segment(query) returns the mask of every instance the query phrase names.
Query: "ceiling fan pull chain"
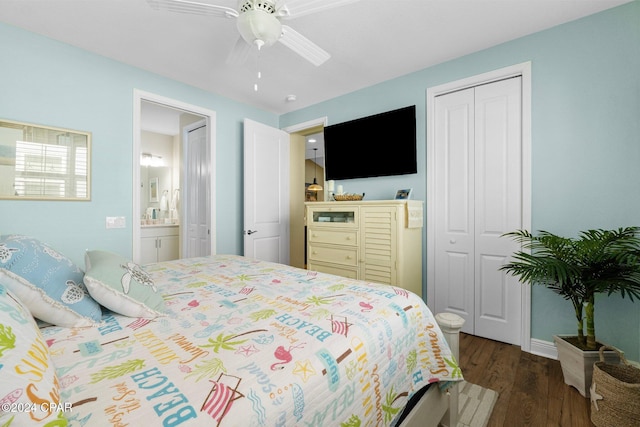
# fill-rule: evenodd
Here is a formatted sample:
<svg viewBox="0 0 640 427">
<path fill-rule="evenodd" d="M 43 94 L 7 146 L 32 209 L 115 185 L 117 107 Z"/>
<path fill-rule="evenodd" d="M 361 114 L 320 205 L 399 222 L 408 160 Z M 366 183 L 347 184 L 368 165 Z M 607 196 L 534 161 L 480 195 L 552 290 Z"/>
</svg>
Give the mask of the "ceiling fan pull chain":
<svg viewBox="0 0 640 427">
<path fill-rule="evenodd" d="M 261 78 L 260 62 L 261 48 L 260 50 L 261 46 L 262 45 L 258 44 L 258 50 L 256 62 L 257 74 L 257 79 L 255 83 L 254 84 L 254 91 L 257 92 L 258 90 L 258 82 L 259 82 Z"/>
<path fill-rule="evenodd" d="M 254 87 L 255 91 L 258 91 L 258 82 L 261 78 L 261 73 L 262 72 L 258 71 L 257 76 L 258 81 L 255 83 Z"/>
</svg>

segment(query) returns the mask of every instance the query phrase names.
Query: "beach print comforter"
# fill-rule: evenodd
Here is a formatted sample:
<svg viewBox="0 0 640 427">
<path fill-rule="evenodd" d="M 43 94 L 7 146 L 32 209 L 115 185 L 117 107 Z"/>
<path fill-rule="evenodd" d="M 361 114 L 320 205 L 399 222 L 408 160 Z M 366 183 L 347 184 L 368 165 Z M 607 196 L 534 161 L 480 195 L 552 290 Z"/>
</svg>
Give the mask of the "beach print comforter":
<svg viewBox="0 0 640 427">
<path fill-rule="evenodd" d="M 102 327 L 72 329 L 49 326 L 41 329 L 50 350 L 61 387 L 61 402 L 72 403 L 73 409 L 65 414 L 71 426 L 388 426 L 415 392 L 429 383 L 462 380 L 461 374 L 432 314 L 420 298 L 400 288 L 349 279 L 236 256 L 220 255 L 154 264 L 145 266 L 166 300 L 167 316 L 149 320 L 106 313 Z"/>
</svg>

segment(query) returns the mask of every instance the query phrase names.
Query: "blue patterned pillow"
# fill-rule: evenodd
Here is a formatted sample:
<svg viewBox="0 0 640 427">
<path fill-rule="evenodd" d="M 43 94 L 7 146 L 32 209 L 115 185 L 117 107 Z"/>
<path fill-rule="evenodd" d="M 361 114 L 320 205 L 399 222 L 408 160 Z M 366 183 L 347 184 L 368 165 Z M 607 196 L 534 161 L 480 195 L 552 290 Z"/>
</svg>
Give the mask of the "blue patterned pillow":
<svg viewBox="0 0 640 427">
<path fill-rule="evenodd" d="M 19 235 L 0 235 L 0 283 L 8 288 L 27 306 L 34 317 L 59 326 L 68 327 L 94 326 L 100 322 L 102 313 L 100 306 L 89 294 L 83 282 L 84 273 L 70 260 L 36 239 Z"/>
</svg>

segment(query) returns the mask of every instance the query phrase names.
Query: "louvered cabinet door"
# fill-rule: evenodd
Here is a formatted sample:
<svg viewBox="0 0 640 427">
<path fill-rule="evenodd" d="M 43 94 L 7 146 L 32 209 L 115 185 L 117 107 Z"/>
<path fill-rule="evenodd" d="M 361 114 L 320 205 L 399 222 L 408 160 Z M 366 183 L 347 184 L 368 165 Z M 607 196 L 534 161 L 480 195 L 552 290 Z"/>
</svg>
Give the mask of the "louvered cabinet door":
<svg viewBox="0 0 640 427">
<path fill-rule="evenodd" d="M 400 204 L 394 203 L 365 205 L 361 209 L 360 244 L 360 276 L 362 280 L 393 285 L 398 293 L 402 292 L 401 288 L 422 296 L 422 201 L 408 201 Z M 409 224 L 409 215 L 413 215 L 413 222 Z"/>
<path fill-rule="evenodd" d="M 396 263 L 397 251 L 397 207 L 363 207 L 361 217 L 361 254 L 360 267 L 362 280 L 395 285 L 397 284 L 397 267 Z"/>
</svg>

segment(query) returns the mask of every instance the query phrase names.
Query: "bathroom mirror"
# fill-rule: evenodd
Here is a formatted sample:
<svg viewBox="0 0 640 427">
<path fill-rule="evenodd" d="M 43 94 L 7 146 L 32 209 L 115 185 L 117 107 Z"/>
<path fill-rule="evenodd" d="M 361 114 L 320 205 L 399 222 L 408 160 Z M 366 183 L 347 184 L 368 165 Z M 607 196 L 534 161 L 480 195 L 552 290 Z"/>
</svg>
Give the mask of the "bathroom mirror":
<svg viewBox="0 0 640 427">
<path fill-rule="evenodd" d="M 48 200 L 90 200 L 90 165 L 91 133 L 43 126 L 0 119 L 0 199 L 23 200 L 27 199 Z"/>
</svg>

